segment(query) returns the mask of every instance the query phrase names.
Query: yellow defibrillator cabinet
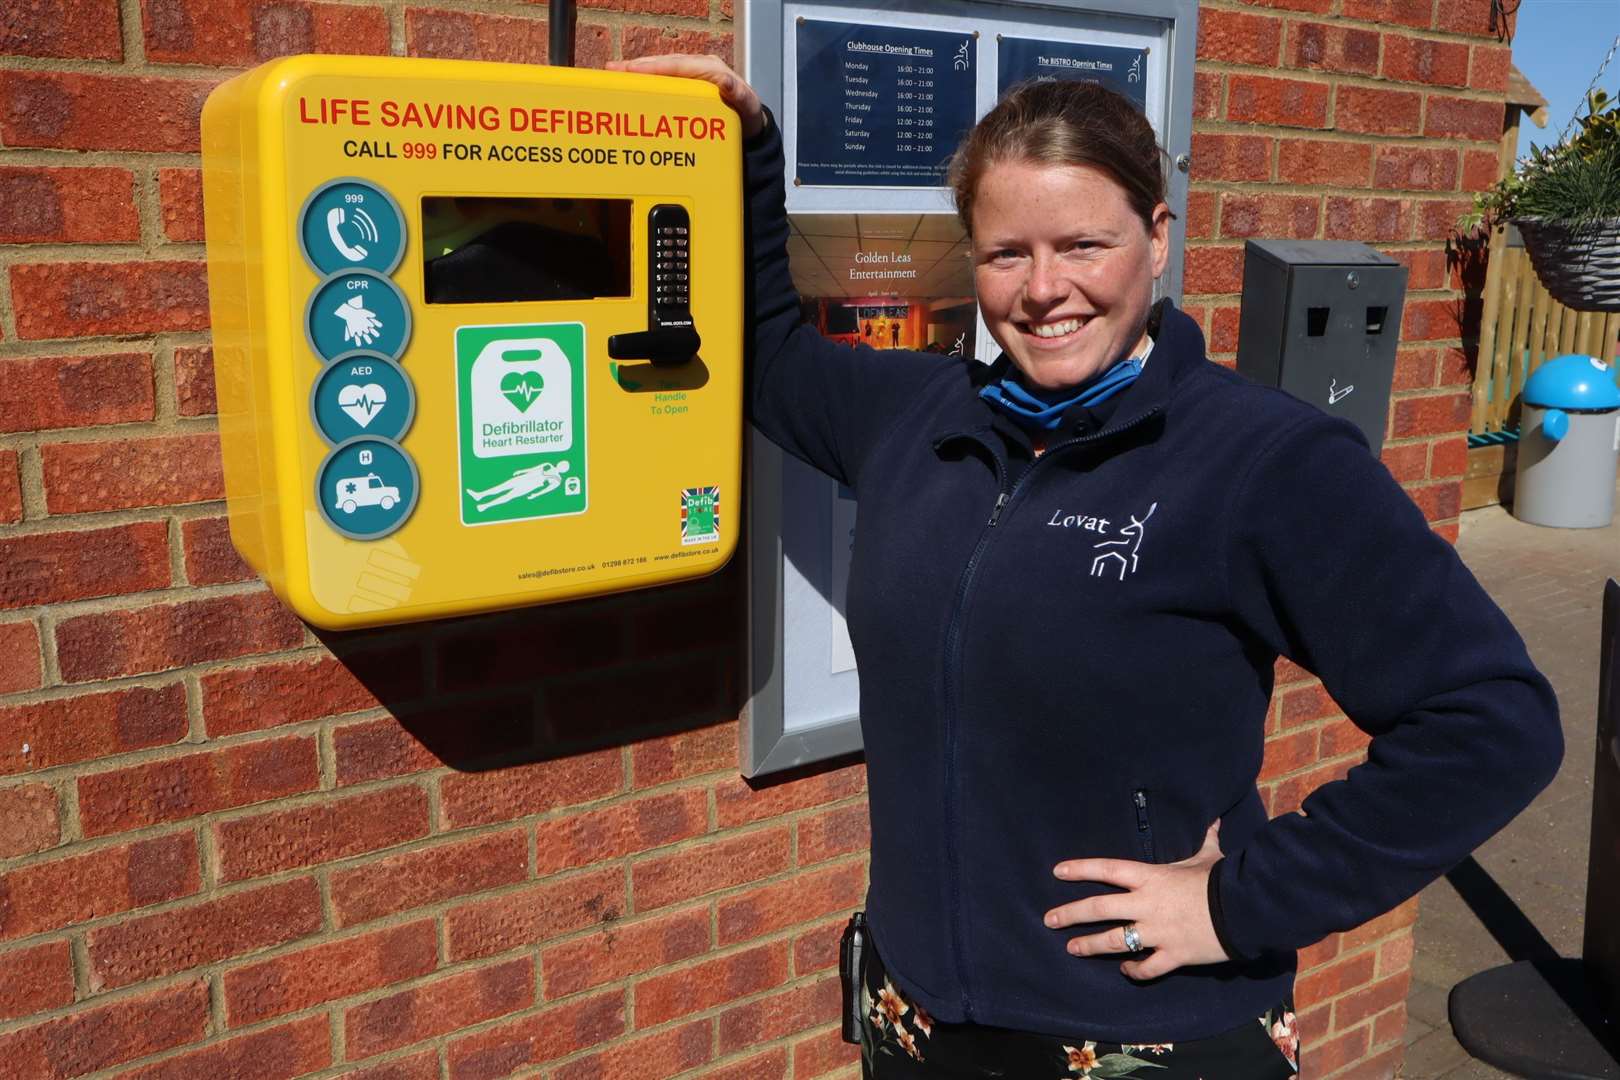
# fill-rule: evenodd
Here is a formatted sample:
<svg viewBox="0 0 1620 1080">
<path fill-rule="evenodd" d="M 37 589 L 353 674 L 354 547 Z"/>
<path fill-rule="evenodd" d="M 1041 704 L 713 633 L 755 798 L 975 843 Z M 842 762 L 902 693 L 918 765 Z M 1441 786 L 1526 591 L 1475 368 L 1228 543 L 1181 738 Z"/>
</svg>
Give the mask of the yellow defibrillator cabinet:
<svg viewBox="0 0 1620 1080">
<path fill-rule="evenodd" d="M 231 535 L 243 556 L 299 616 L 320 627 L 344 628 L 477 612 L 660 584 L 715 571 L 733 553 L 739 530 L 743 256 L 740 127 L 713 87 L 696 81 L 573 69 L 423 59 L 299 56 L 271 62 L 219 86 L 203 110 L 205 208 L 215 363 Z"/>
</svg>

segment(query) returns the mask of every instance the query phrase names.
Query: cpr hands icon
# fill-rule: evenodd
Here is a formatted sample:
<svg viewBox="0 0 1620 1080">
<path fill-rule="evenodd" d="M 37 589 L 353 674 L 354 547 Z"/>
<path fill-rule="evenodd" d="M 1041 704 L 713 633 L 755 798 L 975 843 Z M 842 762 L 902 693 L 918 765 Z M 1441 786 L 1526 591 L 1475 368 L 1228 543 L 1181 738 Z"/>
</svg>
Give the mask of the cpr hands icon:
<svg viewBox="0 0 1620 1080">
<path fill-rule="evenodd" d="M 380 335 L 382 323 L 374 313 L 364 308 L 362 297 L 356 296 L 343 302 L 333 313 L 345 322 L 344 339 L 358 346 L 370 346 Z"/>
</svg>

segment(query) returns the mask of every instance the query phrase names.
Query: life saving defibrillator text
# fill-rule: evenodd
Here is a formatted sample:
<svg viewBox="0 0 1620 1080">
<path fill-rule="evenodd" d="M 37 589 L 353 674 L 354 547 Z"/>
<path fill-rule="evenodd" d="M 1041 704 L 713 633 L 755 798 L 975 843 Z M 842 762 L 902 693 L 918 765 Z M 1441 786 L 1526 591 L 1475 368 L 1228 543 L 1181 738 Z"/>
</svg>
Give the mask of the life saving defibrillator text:
<svg viewBox="0 0 1620 1080">
<path fill-rule="evenodd" d="M 299 121 L 311 125 L 344 125 L 413 131 L 445 131 L 498 132 L 706 141 L 725 141 L 731 134 L 725 117 L 545 107 L 479 105 L 460 103 L 357 99 L 323 97 L 299 97 Z"/>
</svg>

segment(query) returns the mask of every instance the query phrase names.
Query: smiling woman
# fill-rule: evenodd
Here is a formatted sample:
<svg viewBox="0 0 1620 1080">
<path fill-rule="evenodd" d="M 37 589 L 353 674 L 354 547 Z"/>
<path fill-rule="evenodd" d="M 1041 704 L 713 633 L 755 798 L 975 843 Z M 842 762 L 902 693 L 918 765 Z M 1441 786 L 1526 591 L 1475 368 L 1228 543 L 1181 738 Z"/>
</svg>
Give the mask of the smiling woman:
<svg viewBox="0 0 1620 1080">
<path fill-rule="evenodd" d="M 1162 157 L 1147 119 L 1128 100 L 1095 83 L 1050 82 L 1030 85 L 1009 96 L 977 125 L 953 160 L 951 179 L 960 218 L 972 239 L 975 285 L 984 322 L 1030 386 L 1052 391 L 1078 385 L 1112 366 L 1121 357 L 1146 353 L 1146 328 L 1154 281 L 1163 273 L 1168 258 L 1170 209 L 1165 201 Z"/>
<path fill-rule="evenodd" d="M 1168 253 L 1168 208 L 1160 202 L 1153 226 L 1145 226 L 1132 212 L 1119 185 L 1099 169 L 1010 161 L 997 163 L 980 181 L 972 231 L 975 286 L 981 312 L 993 337 L 1002 345 L 1028 385 L 1049 391 L 1073 387 L 1108 369 L 1122 356 L 1145 353 L 1153 282 L 1163 271 Z"/>
<path fill-rule="evenodd" d="M 1427 884 L 1516 814 L 1553 775 L 1562 753 L 1555 703 L 1517 635 L 1350 425 L 1209 362 L 1197 323 L 1151 294 L 1168 256 L 1162 163 L 1148 123 L 1127 100 L 1089 83 L 1057 82 L 1016 87 L 979 124 L 956 159 L 957 209 L 971 235 L 977 304 L 1002 354 L 993 364 L 895 347 L 890 311 L 863 307 L 834 343 L 808 322 L 790 271 L 782 136 L 752 90 L 715 58 L 653 57 L 622 67 L 712 80 L 743 120 L 753 282 L 750 399 L 754 422 L 773 442 L 853 489 L 859 504 L 846 612 L 857 664 L 872 827 L 867 966 L 845 985 L 864 1007 L 863 1066 L 869 1080 L 1020 1075 L 1280 1080 L 1296 1073 L 1299 1047 L 1291 1003 L 1295 950 L 1383 913 Z M 1367 763 L 1312 793 L 1299 814 L 1269 820 L 1257 789 L 1274 663 L 1283 654 L 1309 670 L 1373 741 Z"/>
</svg>

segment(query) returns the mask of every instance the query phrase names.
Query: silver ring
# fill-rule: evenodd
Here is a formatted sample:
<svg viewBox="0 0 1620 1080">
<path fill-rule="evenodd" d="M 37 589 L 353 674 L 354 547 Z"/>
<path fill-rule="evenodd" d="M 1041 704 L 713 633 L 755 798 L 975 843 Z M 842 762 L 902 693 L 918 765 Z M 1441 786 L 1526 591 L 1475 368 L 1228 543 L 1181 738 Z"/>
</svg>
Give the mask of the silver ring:
<svg viewBox="0 0 1620 1080">
<path fill-rule="evenodd" d="M 1135 953 L 1142 951 L 1143 946 L 1139 933 L 1134 924 L 1128 924 L 1123 931 L 1123 936 L 1125 947 L 1128 952 Z"/>
</svg>

